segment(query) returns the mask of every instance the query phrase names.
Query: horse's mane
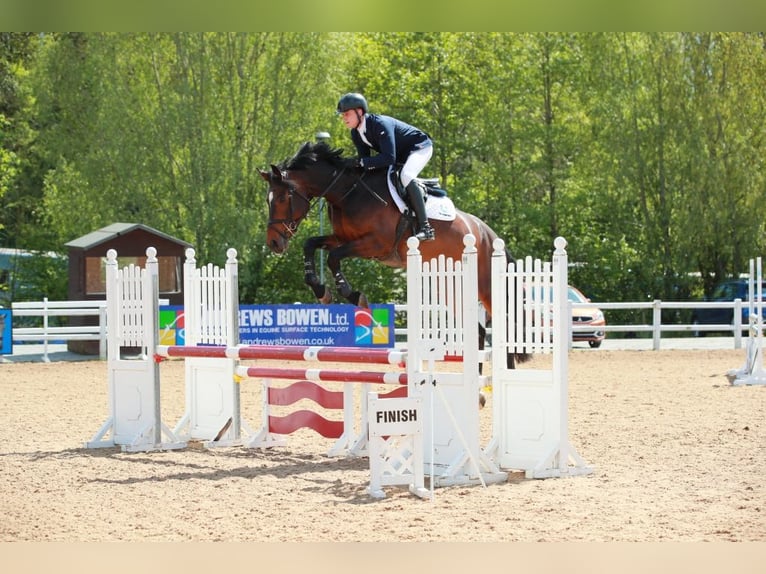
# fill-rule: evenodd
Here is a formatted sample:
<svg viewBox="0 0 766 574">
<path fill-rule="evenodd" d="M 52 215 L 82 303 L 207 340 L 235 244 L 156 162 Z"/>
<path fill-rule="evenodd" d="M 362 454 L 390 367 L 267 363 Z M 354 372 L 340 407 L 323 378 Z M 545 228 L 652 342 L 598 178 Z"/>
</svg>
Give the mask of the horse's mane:
<svg viewBox="0 0 766 574">
<path fill-rule="evenodd" d="M 342 150 L 332 148 L 325 142 L 319 142 L 315 143 L 309 142 L 305 142 L 293 157 L 285 161 L 280 167 L 282 170 L 298 170 L 307 168 L 321 161 L 325 161 L 335 165 L 340 165 L 342 158 Z"/>
</svg>

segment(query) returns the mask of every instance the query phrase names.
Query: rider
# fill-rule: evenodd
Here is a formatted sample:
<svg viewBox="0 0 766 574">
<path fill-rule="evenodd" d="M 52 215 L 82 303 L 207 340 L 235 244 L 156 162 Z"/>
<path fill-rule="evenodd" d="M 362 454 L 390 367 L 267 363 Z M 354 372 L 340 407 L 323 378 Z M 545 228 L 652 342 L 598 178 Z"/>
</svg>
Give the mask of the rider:
<svg viewBox="0 0 766 574">
<path fill-rule="evenodd" d="M 351 137 L 359 156 L 348 160 L 348 166 L 370 169 L 388 167 L 398 163 L 403 164 L 400 173 L 401 182 L 407 192 L 411 204 L 418 220 L 418 229 L 415 235 L 420 241 L 429 241 L 435 239 L 435 233 L 426 216 L 424 198 L 420 188 L 414 180 L 429 161 L 433 152 L 433 144 L 429 135 L 421 130 L 393 117 L 368 113 L 368 105 L 364 96 L 358 93 L 347 93 L 340 98 L 337 107 L 337 112 L 351 131 Z M 378 153 L 374 156 L 370 156 L 373 149 Z"/>
</svg>

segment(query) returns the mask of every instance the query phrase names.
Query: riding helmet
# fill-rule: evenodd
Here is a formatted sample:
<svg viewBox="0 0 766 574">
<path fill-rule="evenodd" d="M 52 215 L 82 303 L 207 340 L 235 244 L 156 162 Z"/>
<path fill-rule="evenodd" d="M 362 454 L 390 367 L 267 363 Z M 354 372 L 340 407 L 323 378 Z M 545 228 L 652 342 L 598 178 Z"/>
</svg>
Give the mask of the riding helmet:
<svg viewBox="0 0 766 574">
<path fill-rule="evenodd" d="M 340 98 L 337 108 L 337 113 L 342 113 L 350 109 L 362 108 L 366 114 L 368 111 L 368 105 L 364 96 L 358 93 L 347 93 Z"/>
</svg>

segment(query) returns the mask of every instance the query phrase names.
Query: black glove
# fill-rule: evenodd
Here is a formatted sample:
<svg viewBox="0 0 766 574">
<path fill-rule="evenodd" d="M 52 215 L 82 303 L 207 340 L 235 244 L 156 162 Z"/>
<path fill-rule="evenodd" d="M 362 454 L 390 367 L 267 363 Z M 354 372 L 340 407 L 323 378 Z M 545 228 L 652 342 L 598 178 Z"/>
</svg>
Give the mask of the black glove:
<svg viewBox="0 0 766 574">
<path fill-rule="evenodd" d="M 362 160 L 358 156 L 353 158 L 344 158 L 344 168 L 362 168 Z"/>
</svg>

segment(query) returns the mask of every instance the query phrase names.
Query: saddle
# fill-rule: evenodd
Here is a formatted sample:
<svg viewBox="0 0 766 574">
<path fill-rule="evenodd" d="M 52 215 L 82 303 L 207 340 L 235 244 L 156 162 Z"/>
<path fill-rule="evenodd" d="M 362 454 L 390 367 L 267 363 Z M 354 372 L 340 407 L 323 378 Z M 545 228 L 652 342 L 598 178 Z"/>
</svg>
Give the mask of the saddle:
<svg viewBox="0 0 766 574">
<path fill-rule="evenodd" d="M 437 178 L 415 178 L 424 197 L 427 217 L 432 220 L 453 221 L 456 217 L 456 210 L 454 204 L 447 194 L 446 190 L 440 187 Z M 407 192 L 401 185 L 399 172 L 389 167 L 388 174 L 388 190 L 394 203 L 400 212 L 407 215 L 406 220 L 413 221 L 413 216 L 409 213 L 411 209 Z"/>
<path fill-rule="evenodd" d="M 415 178 L 414 180 L 419 186 L 423 192 L 427 201 L 428 196 L 443 197 L 447 197 L 447 191 L 439 186 L 439 178 Z M 408 201 L 406 189 L 401 185 L 400 169 L 391 170 L 389 172 L 389 174 L 391 184 L 401 198 L 406 202 Z"/>
</svg>

